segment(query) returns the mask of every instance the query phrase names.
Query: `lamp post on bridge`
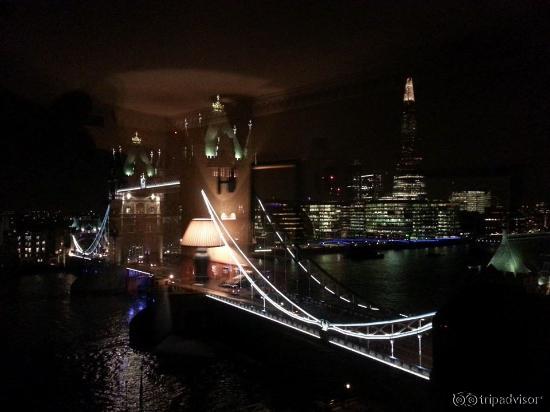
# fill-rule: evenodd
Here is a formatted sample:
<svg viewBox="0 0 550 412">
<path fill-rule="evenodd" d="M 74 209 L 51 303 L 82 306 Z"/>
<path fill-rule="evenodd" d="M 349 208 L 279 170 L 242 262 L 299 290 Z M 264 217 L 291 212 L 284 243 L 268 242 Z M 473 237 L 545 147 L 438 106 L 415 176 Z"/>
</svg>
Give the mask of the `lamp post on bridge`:
<svg viewBox="0 0 550 412">
<path fill-rule="evenodd" d="M 418 339 L 418 350 L 419 362 L 419 366 L 422 367 L 422 334 L 420 333 L 417 335 Z M 422 326 L 422 321 L 425 319 L 420 319 L 419 322 L 419 328 L 423 327 Z"/>
<path fill-rule="evenodd" d="M 394 340 L 392 339 L 390 339 L 391 352 L 391 356 L 389 356 L 393 359 L 395 359 L 394 352 Z M 392 322 L 391 327 L 391 333 L 393 336 L 394 332 L 394 325 Z"/>
<path fill-rule="evenodd" d="M 422 343 L 421 345 L 422 339 L 422 335 L 420 334 L 417 335 L 418 339 L 418 350 L 419 362 L 419 366 L 422 367 Z"/>
</svg>

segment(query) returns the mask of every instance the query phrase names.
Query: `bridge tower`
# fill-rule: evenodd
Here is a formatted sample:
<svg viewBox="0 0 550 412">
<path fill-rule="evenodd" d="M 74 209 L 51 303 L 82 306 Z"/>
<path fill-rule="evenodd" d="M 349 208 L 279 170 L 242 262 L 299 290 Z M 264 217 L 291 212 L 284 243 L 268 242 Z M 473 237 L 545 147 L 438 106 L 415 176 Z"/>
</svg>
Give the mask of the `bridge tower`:
<svg viewBox="0 0 550 412">
<path fill-rule="evenodd" d="M 229 113 L 230 107 L 226 108 L 227 103 L 218 95 L 213 103 L 209 114 L 203 118 L 202 114 L 198 114 L 198 121 L 191 125 L 186 120 L 183 147 L 183 165 L 181 178 L 182 192 L 181 200 L 184 228 L 194 218 L 207 216 L 201 196 L 201 189 L 205 191 L 240 245 L 247 246 L 250 241 L 250 231 L 251 183 L 250 178 L 254 155 L 252 136 L 253 125 L 251 120 L 246 123 Z"/>
<path fill-rule="evenodd" d="M 163 154 L 161 149 L 157 147 L 146 147 L 137 131 L 131 138 L 131 142 L 125 153 L 125 160 L 121 148 L 113 151 L 113 156 L 120 161 L 116 162 L 122 167 L 126 183 L 115 189 L 112 197 L 111 234 L 113 238 L 114 250 L 113 260 L 118 264 L 137 263 L 150 263 L 159 264 L 163 262 L 163 255 L 165 232 L 163 222 L 166 213 L 165 204 L 169 193 L 177 192 L 179 187 L 179 179 L 165 177 Z"/>
</svg>

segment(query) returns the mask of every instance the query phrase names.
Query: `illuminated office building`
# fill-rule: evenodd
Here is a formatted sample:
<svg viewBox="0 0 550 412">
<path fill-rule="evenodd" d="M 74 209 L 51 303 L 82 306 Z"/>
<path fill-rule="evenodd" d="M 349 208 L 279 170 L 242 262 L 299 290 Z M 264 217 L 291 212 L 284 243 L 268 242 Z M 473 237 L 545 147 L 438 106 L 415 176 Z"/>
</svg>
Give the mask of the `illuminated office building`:
<svg viewBox="0 0 550 412">
<path fill-rule="evenodd" d="M 458 231 L 455 209 L 445 202 L 430 201 L 421 199 L 417 200 L 406 200 L 386 197 L 375 202 L 365 203 L 365 235 L 369 236 L 392 239 L 431 239 L 444 238 L 456 235 Z"/>
<path fill-rule="evenodd" d="M 314 239 L 327 239 L 340 237 L 343 227 L 342 213 L 344 207 L 340 204 L 334 202 L 326 203 L 305 204 L 302 208 L 304 212 L 308 217 L 312 227 L 313 235 Z"/>
<path fill-rule="evenodd" d="M 325 203 L 307 204 L 302 207 L 312 225 L 313 239 L 346 238 L 371 237 L 385 239 L 438 239 L 456 236 L 459 232 L 456 209 L 447 202 L 443 202 L 423 199 L 413 200 L 397 199 L 393 197 L 383 197 L 375 201 L 367 202 L 357 202 L 349 204 L 340 204 L 335 202 Z"/>
<path fill-rule="evenodd" d="M 491 206 L 491 193 L 484 191 L 456 191 L 451 194 L 449 202 L 459 208 L 459 210 L 469 212 L 474 212 L 482 214 L 486 212 L 484 211 Z"/>
<path fill-rule="evenodd" d="M 345 238 L 360 237 L 365 234 L 365 201 L 356 201 L 342 206 L 341 207 L 341 226 L 342 224 L 341 237 Z"/>
<path fill-rule="evenodd" d="M 382 186 L 382 175 L 374 173 L 367 174 L 361 173 L 357 173 L 352 176 L 352 184 L 347 188 L 351 189 L 352 196 L 355 201 L 368 201 L 376 199 L 382 194 L 383 187 Z"/>
</svg>

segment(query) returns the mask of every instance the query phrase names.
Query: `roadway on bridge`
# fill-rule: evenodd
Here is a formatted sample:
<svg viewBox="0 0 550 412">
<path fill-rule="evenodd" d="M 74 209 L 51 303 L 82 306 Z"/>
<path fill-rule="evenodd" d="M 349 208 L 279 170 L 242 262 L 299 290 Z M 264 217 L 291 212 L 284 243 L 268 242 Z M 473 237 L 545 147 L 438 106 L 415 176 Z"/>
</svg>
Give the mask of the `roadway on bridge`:
<svg viewBox="0 0 550 412">
<path fill-rule="evenodd" d="M 161 287 L 167 287 L 171 293 L 187 293 L 192 292 L 219 297 L 230 302 L 234 302 L 236 306 L 243 308 L 249 308 L 257 314 L 277 319 L 281 319 L 278 311 L 269 305 L 264 305 L 264 301 L 261 296 L 250 287 L 244 279 L 239 287 L 230 288 L 224 285 L 230 276 L 223 276 L 208 279 L 204 282 L 199 282 L 192 278 L 184 279 L 178 277 L 170 278 L 168 273 L 174 272 L 174 268 L 158 267 L 151 272 L 157 273 L 156 280 Z M 418 342 L 416 336 L 394 340 L 394 359 L 408 365 L 412 365 L 426 372 L 432 369 L 432 345 L 430 333 L 424 333 L 422 340 L 422 353 L 419 357 L 418 348 Z M 339 305 L 339 302 L 322 302 L 299 297 L 295 300 L 302 307 L 320 319 L 328 319 L 332 322 L 343 321 L 350 321 L 350 309 L 345 305 Z M 351 348 L 354 344 L 372 351 L 383 359 L 387 359 L 390 352 L 390 341 L 364 341 L 351 337 L 344 337 L 343 343 Z M 356 312 L 352 313 L 354 319 L 365 321 L 372 321 L 372 314 Z M 316 330 L 307 328 L 309 332 L 317 332 Z M 289 295 L 291 299 L 298 297 Z"/>
</svg>

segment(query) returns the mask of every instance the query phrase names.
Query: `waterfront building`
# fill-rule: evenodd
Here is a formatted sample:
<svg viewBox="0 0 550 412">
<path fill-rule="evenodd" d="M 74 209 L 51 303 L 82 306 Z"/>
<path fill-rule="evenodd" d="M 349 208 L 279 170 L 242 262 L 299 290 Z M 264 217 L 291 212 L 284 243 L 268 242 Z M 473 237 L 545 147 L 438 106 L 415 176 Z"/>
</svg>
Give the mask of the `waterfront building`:
<svg viewBox="0 0 550 412">
<path fill-rule="evenodd" d="M 341 236 L 344 229 L 343 224 L 342 213 L 345 206 L 336 202 L 325 202 L 323 203 L 312 203 L 303 205 L 302 209 L 309 219 L 312 229 L 314 239 L 327 239 L 339 237 Z"/>
<path fill-rule="evenodd" d="M 450 197 L 449 202 L 457 207 L 460 211 L 473 212 L 481 214 L 485 213 L 485 210 L 491 206 L 491 191 L 486 191 L 468 190 L 466 191 L 453 191 Z"/>
<path fill-rule="evenodd" d="M 267 221 L 264 214 L 258 205 L 255 207 L 253 221 L 253 236 L 256 246 L 261 247 L 269 247 L 281 243 L 275 235 L 272 224 L 279 229 L 294 242 L 301 243 L 310 239 L 315 238 L 312 226 L 314 221 L 319 215 L 316 210 L 313 215 L 309 216 L 304 206 L 300 207 L 282 202 L 269 202 L 263 203 L 266 213 L 270 216 L 271 222 Z"/>
<path fill-rule="evenodd" d="M 365 233 L 365 201 L 356 201 L 349 204 L 342 205 L 341 210 L 341 221 L 342 227 L 341 236 L 345 238 L 362 237 Z"/>
<path fill-rule="evenodd" d="M 403 239 L 410 236 L 412 229 L 412 225 L 411 215 L 406 211 L 409 202 L 395 199 L 391 197 L 385 197 L 376 202 L 365 204 L 365 233 L 376 237 L 387 238 L 396 238 Z"/>
<path fill-rule="evenodd" d="M 401 147 L 400 158 L 397 164 L 393 187 L 393 197 L 400 199 L 417 199 L 425 197 L 426 193 L 425 184 L 425 180 L 420 168 L 423 157 L 420 150 L 420 144 L 417 134 L 415 98 L 412 78 L 406 78 L 405 91 L 403 99 L 403 107 L 401 129 Z"/>
<path fill-rule="evenodd" d="M 435 215 L 435 238 L 447 237 L 459 235 L 460 229 L 456 208 L 451 203 L 440 201 L 430 201 L 430 206 Z"/>
<path fill-rule="evenodd" d="M 459 228 L 457 218 L 456 209 L 447 202 L 420 199 L 414 200 L 397 199 L 390 196 L 369 202 L 357 202 L 349 204 L 342 204 L 331 202 L 309 204 L 302 206 L 304 212 L 308 217 L 311 224 L 314 239 L 372 237 L 390 239 L 435 239 L 451 237 L 459 234 Z"/>
<path fill-rule="evenodd" d="M 501 205 L 495 205 L 486 209 L 486 212 L 483 218 L 483 233 L 486 235 L 501 235 L 506 226 L 507 218 L 507 212 L 505 208 Z"/>
<path fill-rule="evenodd" d="M 550 210 L 545 202 L 538 202 L 533 205 L 522 205 L 519 209 L 512 212 L 510 218 L 510 232 L 515 233 L 534 233 L 548 230 L 548 219 L 550 215 Z"/>
<path fill-rule="evenodd" d="M 444 238 L 457 235 L 458 231 L 455 209 L 445 202 L 432 201 L 421 199 L 414 200 L 410 199 L 397 199 L 393 197 L 385 197 L 373 202 L 365 203 L 365 235 L 376 237 L 394 239 L 431 239 Z"/>
<path fill-rule="evenodd" d="M 0 247 L 0 254 L 7 261 L 15 260 L 25 264 L 42 264 L 51 263 L 56 260 L 56 256 L 61 254 L 64 246 L 67 222 L 60 213 L 41 210 L 36 210 L 18 213 L 8 212 L 2 214 L 1 225 L 2 233 Z"/>
<path fill-rule="evenodd" d="M 47 253 L 46 250 L 46 245 L 47 233 L 44 231 L 35 231 L 28 230 L 21 232 L 17 235 L 17 253 L 20 262 L 29 263 L 42 263 L 46 262 Z"/>
</svg>

